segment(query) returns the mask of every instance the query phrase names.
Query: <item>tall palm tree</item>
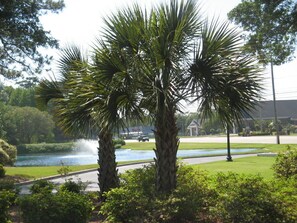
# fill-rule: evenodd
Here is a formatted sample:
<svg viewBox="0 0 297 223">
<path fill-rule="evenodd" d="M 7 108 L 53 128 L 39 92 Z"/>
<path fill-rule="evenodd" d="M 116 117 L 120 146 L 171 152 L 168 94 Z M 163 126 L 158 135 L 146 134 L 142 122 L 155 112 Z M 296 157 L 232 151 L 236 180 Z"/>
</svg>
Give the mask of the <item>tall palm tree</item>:
<svg viewBox="0 0 297 223">
<path fill-rule="evenodd" d="M 113 58 L 112 54 L 102 45 L 98 44 L 94 53 L 92 64 L 83 57 L 79 48 L 74 46 L 69 47 L 63 50 L 59 63 L 60 76 L 59 80 L 43 80 L 37 89 L 37 97 L 39 104 L 47 104 L 50 100 L 55 104 L 55 116 L 57 117 L 58 123 L 66 133 L 87 135 L 85 134 L 97 132 L 99 141 L 98 154 L 98 165 L 99 163 L 98 174 L 99 186 L 101 195 L 118 185 L 119 181 L 117 173 L 115 154 L 115 149 L 112 141 L 114 128 L 120 126 L 124 117 L 136 111 L 133 107 L 136 99 L 132 94 L 127 94 L 127 91 L 131 90 L 127 84 L 119 87 L 116 79 L 112 75 L 125 72 L 124 68 L 121 63 L 117 62 L 118 57 Z"/>
<path fill-rule="evenodd" d="M 194 62 L 191 67 L 191 73 L 190 77 L 195 79 L 188 82 L 192 84 L 192 91 L 197 91 L 197 86 L 199 94 L 197 100 L 201 100 L 200 111 L 204 119 L 214 116 L 215 111 L 226 128 L 227 134 L 227 161 L 232 161 L 230 150 L 230 128 L 235 123 L 239 124 L 246 113 L 248 113 L 253 109 L 262 89 L 260 85 L 262 78 L 258 75 L 262 72 L 257 65 L 255 59 L 247 55 L 243 55 L 239 47 L 241 42 L 240 36 L 236 29 L 228 29 L 228 23 L 219 24 L 218 20 L 212 20 L 210 24 L 206 23 L 202 30 L 202 37 L 198 45 Z"/>
<path fill-rule="evenodd" d="M 200 19 L 198 7 L 193 0 L 181 1 L 174 0 L 169 3 L 160 5 L 149 13 L 141 11 L 137 5 L 131 8 L 120 11 L 107 19 L 104 37 L 110 48 L 120 53 L 125 53 L 126 57 L 121 56 L 123 62 L 130 73 L 136 87 L 134 89 L 141 95 L 142 99 L 139 104 L 155 120 L 155 128 L 154 132 L 156 141 L 156 155 L 157 191 L 169 193 L 176 187 L 176 173 L 177 169 L 176 158 L 179 143 L 177 126 L 175 116 L 177 111 L 181 110 L 181 102 L 189 97 L 198 97 L 203 115 L 210 116 L 212 109 L 221 110 L 228 97 L 233 97 L 233 93 L 229 94 L 224 93 L 231 62 L 240 60 L 244 61 L 234 68 L 237 73 L 236 80 L 228 82 L 230 89 L 236 88 L 240 96 L 232 108 L 244 110 L 253 104 L 246 105 L 242 99 L 251 102 L 257 92 L 252 90 L 245 92 L 240 92 L 247 89 L 247 81 L 241 81 L 241 77 L 246 80 L 251 79 L 250 88 L 257 84 L 257 80 L 253 80 L 258 71 L 252 64 L 252 60 L 244 60 L 239 56 L 240 48 L 240 39 L 238 33 L 233 29 L 229 29 L 227 23 L 221 24 L 214 22 L 209 24 Z M 239 117 L 238 113 L 231 113 L 236 116 L 231 116 L 221 112 L 225 122 L 230 123 L 231 117 Z M 193 62 L 188 60 L 195 51 L 195 57 Z M 238 86 L 233 83 L 239 82 Z M 245 71 L 243 75 L 240 71 Z"/>
</svg>

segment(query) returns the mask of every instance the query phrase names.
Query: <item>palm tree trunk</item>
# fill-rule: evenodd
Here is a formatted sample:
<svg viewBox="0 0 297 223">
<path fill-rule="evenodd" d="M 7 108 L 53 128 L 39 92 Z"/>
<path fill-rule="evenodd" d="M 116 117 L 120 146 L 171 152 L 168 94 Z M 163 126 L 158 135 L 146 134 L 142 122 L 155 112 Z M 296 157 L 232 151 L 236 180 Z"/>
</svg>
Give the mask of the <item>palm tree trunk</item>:
<svg viewBox="0 0 297 223">
<path fill-rule="evenodd" d="M 100 193 L 100 197 L 104 199 L 103 194 L 113 188 L 117 187 L 119 184 L 119 182 L 117 166 L 115 154 L 115 148 L 113 144 L 112 137 L 112 133 L 106 128 L 102 128 L 99 133 L 98 140 L 99 144 L 98 153 L 98 162 L 99 166 L 98 171 L 98 177 Z"/>
<path fill-rule="evenodd" d="M 156 119 L 155 130 L 156 149 L 155 151 L 156 157 L 155 161 L 156 165 L 156 175 L 157 180 L 156 181 L 157 191 L 164 193 L 169 193 L 173 191 L 176 187 L 176 174 L 177 170 L 176 157 L 179 144 L 179 140 L 177 136 L 178 132 L 178 129 L 176 125 L 176 121 L 174 109 L 169 109 L 167 108 L 163 114 L 165 115 L 158 115 Z"/>
</svg>

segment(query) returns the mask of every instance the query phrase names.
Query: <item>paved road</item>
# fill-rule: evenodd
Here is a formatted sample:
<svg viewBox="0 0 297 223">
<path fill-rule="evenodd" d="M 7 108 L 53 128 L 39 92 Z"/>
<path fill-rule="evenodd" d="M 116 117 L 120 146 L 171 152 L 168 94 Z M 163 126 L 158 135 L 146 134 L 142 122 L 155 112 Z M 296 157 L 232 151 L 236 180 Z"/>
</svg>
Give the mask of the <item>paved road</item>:
<svg viewBox="0 0 297 223">
<path fill-rule="evenodd" d="M 276 143 L 276 136 L 256 136 L 240 137 L 236 135 L 232 135 L 230 139 L 231 143 L 256 143 L 271 144 Z M 218 136 L 200 136 L 202 137 L 197 137 L 181 138 L 180 141 L 183 142 L 192 142 L 211 143 L 226 143 L 226 136 L 216 137 Z M 297 136 L 280 136 L 280 143 L 283 144 L 297 144 Z M 126 140 L 129 142 L 139 142 L 136 140 Z M 154 142 L 154 139 L 150 139 L 151 142 Z"/>
<path fill-rule="evenodd" d="M 65 182 L 65 180 L 69 179 L 70 178 L 74 181 L 78 182 L 79 181 L 86 182 L 88 185 L 86 190 L 89 191 L 98 191 L 99 189 L 98 185 L 97 170 L 92 170 L 94 171 L 90 171 L 69 176 L 67 178 L 63 177 L 59 177 L 49 180 L 52 182 L 57 185 L 59 185 Z M 183 159 L 184 164 L 198 164 L 211 162 L 223 160 L 226 160 L 226 156 L 216 156 L 214 157 L 207 157 L 191 158 Z M 119 173 L 122 173 L 128 170 L 139 168 L 141 168 L 145 165 L 148 165 L 148 163 L 143 163 L 141 164 L 125 165 L 119 166 L 118 171 L 119 169 Z M 27 194 L 29 193 L 29 189 L 32 184 L 27 184 L 22 186 L 21 187 L 21 194 Z M 235 159 L 238 158 L 251 156 L 255 156 L 255 154 L 247 154 L 243 155 L 235 155 L 231 156 Z"/>
</svg>

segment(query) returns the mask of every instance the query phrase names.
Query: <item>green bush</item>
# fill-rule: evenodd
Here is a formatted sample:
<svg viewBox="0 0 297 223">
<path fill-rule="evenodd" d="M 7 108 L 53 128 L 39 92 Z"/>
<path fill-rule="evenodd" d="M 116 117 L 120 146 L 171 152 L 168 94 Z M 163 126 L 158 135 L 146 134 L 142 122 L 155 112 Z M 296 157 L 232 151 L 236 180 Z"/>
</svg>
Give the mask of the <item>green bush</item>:
<svg viewBox="0 0 297 223">
<path fill-rule="evenodd" d="M 9 219 L 9 215 L 8 211 L 12 204 L 14 204 L 16 198 L 16 194 L 12 191 L 6 190 L 0 190 L 0 222 L 2 223 L 6 223 L 10 222 Z"/>
<path fill-rule="evenodd" d="M 43 193 L 51 193 L 54 188 L 54 184 L 46 180 L 39 180 L 35 182 L 34 182 L 32 186 L 30 187 L 30 191 L 32 194 Z"/>
<path fill-rule="evenodd" d="M 9 179 L 5 178 L 1 178 L 0 181 L 0 191 L 3 190 L 11 190 L 11 191 L 15 190 L 14 180 L 7 178 Z"/>
<path fill-rule="evenodd" d="M 70 192 L 59 192 L 56 194 L 44 193 L 40 193 L 22 197 L 19 199 L 19 203 L 22 214 L 23 222 L 26 223 L 86 223 L 89 217 L 92 210 L 92 205 L 90 201 L 83 195 Z"/>
<path fill-rule="evenodd" d="M 113 145 L 114 145 L 116 149 L 120 149 L 122 146 L 126 144 L 124 140 L 120 138 L 116 139 L 113 139 Z"/>
<path fill-rule="evenodd" d="M 40 143 L 38 144 L 26 144 L 18 145 L 17 148 L 17 153 L 20 154 L 25 154 L 44 153 L 48 153 L 67 152 L 72 152 L 74 149 L 74 143 Z"/>
<path fill-rule="evenodd" d="M 145 167 L 145 168 L 128 171 L 124 174 L 121 175 L 121 187 L 113 189 L 105 194 L 106 199 L 102 206 L 101 205 L 100 213 L 107 217 L 107 221 L 115 223 L 118 222 L 143 222 L 143 219 L 147 219 L 151 216 L 147 215 L 152 211 L 152 202 L 155 200 L 154 185 L 153 186 L 155 171 L 153 166 Z"/>
<path fill-rule="evenodd" d="M 0 178 L 3 178 L 4 177 L 6 172 L 2 164 L 0 164 Z"/>
<path fill-rule="evenodd" d="M 84 191 L 86 189 L 86 185 L 81 181 L 77 182 L 75 182 L 70 179 L 68 180 L 60 186 L 60 191 L 64 191 L 76 193 L 80 193 Z"/>
<path fill-rule="evenodd" d="M 215 179 L 214 187 L 217 194 L 216 205 L 212 207 L 209 217 L 213 222 L 220 218 L 220 222 L 254 223 L 289 222 L 286 215 L 281 207 L 283 201 L 274 195 L 273 190 L 273 185 L 264 181 L 260 176 L 243 176 L 233 173 L 224 174 L 220 173 Z"/>
<path fill-rule="evenodd" d="M 286 217 L 286 223 L 292 222 L 293 223 L 297 222 L 297 189 L 296 191 L 297 185 L 297 180 L 293 178 L 292 178 L 284 180 L 280 179 L 275 180 L 270 184 L 274 185 L 273 188 L 273 194 L 277 199 L 281 200 L 281 206 L 280 208 Z"/>
<path fill-rule="evenodd" d="M 207 178 L 205 174 L 187 167 L 180 167 L 178 173 L 177 189 L 172 194 L 166 195 L 158 194 L 155 189 L 155 166 L 151 166 L 141 169 L 137 169 L 129 172 L 121 176 L 121 187 L 112 190 L 105 194 L 106 196 L 106 200 L 100 209 L 100 213 L 106 216 L 108 222 L 177 222 L 198 221 L 208 205 L 207 200 L 211 194 L 207 182 Z"/>
<path fill-rule="evenodd" d="M 4 165 L 13 165 L 14 161 L 15 163 L 17 151 L 15 146 L 11 145 L 4 141 L 5 140 L 0 139 L 0 163 Z"/>
<path fill-rule="evenodd" d="M 297 179 L 297 150 L 296 148 L 292 148 L 289 146 L 288 146 L 286 151 L 284 152 L 279 153 L 273 166 L 273 168 L 275 172 L 276 177 L 281 178 L 287 179 L 293 177 Z"/>
</svg>

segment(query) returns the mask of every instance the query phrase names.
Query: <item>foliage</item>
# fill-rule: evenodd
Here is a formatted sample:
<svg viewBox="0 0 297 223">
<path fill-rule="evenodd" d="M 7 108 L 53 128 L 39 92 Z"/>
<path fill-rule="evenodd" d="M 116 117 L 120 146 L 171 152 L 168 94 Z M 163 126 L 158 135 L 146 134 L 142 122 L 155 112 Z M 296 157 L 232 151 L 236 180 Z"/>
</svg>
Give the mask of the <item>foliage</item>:
<svg viewBox="0 0 297 223">
<path fill-rule="evenodd" d="M 216 218 L 218 217 L 225 222 L 237 222 L 248 223 L 257 222 L 261 223 L 278 222 L 283 222 L 286 218 L 281 207 L 282 201 L 273 196 L 273 190 L 270 184 L 266 182 L 260 176 L 241 176 L 230 172 L 227 174 L 220 174 L 216 177 L 214 186 L 216 189 L 218 195 L 217 204 L 213 211 Z"/>
<path fill-rule="evenodd" d="M 266 223 L 273 222 L 277 223 L 286 222 L 292 223 L 296 221 L 297 213 L 297 192 L 296 190 L 297 182 L 294 178 L 286 181 L 277 180 L 265 181 L 262 177 L 255 175 L 241 175 L 230 172 L 225 174 L 221 173 L 211 177 L 200 170 L 194 170 L 190 167 L 179 166 L 178 175 L 178 187 L 170 194 L 161 194 L 157 192 L 153 182 L 155 174 L 155 166 L 151 166 L 141 169 L 133 170 L 121 175 L 121 184 L 119 188 L 116 188 L 106 193 L 106 199 L 99 212 L 106 217 L 107 222 L 201 222 L 227 222 L 250 223 Z"/>
<path fill-rule="evenodd" d="M 16 188 L 14 184 L 15 183 L 14 180 L 4 177 L 5 178 L 0 178 L 0 191 L 3 190 L 8 190 L 12 191 L 16 190 Z"/>
<path fill-rule="evenodd" d="M 60 174 L 60 175 L 65 177 L 66 176 L 68 175 L 71 170 L 69 167 L 70 166 L 65 166 L 63 162 L 61 160 L 61 165 L 62 167 L 61 168 L 57 170 L 58 174 Z"/>
<path fill-rule="evenodd" d="M 100 213 L 106 216 L 108 222 L 186 222 L 189 220 L 199 219 L 199 213 L 204 213 L 204 208 L 208 205 L 206 202 L 206 198 L 210 195 L 205 174 L 198 171 L 194 171 L 190 168 L 184 167 L 180 167 L 178 174 L 178 185 L 176 190 L 171 194 L 164 195 L 158 193 L 154 184 L 155 172 L 155 166 L 150 166 L 144 168 L 130 171 L 121 176 L 122 184 L 119 188 L 112 189 L 111 191 L 106 193 L 106 200 L 100 210 Z"/>
<path fill-rule="evenodd" d="M 3 101 L 5 105 L 16 106 L 23 107 L 27 106 L 31 107 L 35 107 L 35 90 L 33 87 L 29 88 L 25 88 L 17 87 L 19 88 L 14 88 L 10 86 L 6 86 L 1 90 L 0 91 L 0 97 Z"/>
<path fill-rule="evenodd" d="M 8 142 L 12 144 L 17 145 L 23 143 L 28 143 L 45 142 L 51 140 L 53 137 L 53 133 L 54 123 L 50 115 L 46 112 L 42 112 L 35 108 L 29 107 L 10 107 L 9 111 L 4 114 L 5 122 L 5 128 L 7 133 L 6 136 Z"/>
<path fill-rule="evenodd" d="M 47 1 L 43 0 L 34 1 L 22 0 L 9 0 L 11 1 L 1 0 L 0 27 L 1 27 L 0 32 L 1 39 L 0 40 L 0 65 L 1 75 L 7 78 L 15 78 L 20 76 L 24 70 L 28 74 L 33 74 L 40 73 L 44 65 L 49 63 L 50 58 L 41 54 L 38 48 L 58 47 L 57 40 L 50 36 L 50 32 L 45 30 L 40 22 L 40 17 L 49 12 L 57 13 L 63 9 L 64 5 L 63 0 L 56 1 L 52 0 Z"/>
<path fill-rule="evenodd" d="M 54 188 L 54 184 L 52 182 L 45 180 L 39 180 L 35 182 L 34 182 L 32 186 L 30 188 L 30 192 L 33 194 L 38 194 L 43 193 L 41 194 L 51 193 Z"/>
<path fill-rule="evenodd" d="M 0 139 L 0 164 L 7 165 L 12 165 L 16 159 L 17 151 L 15 146 L 11 145 L 4 141 L 5 140 Z"/>
<path fill-rule="evenodd" d="M 176 114 L 181 108 L 181 102 L 191 97 L 200 102 L 205 114 L 212 113 L 212 108 L 223 109 L 230 102 L 230 108 L 225 114 L 224 121 L 232 122 L 231 118 L 239 118 L 252 107 L 253 103 L 258 96 L 260 88 L 258 83 L 260 71 L 258 70 L 253 58 L 241 54 L 240 35 L 235 29 L 229 28 L 228 23 L 219 23 L 217 19 L 209 22 L 202 18 L 198 6 L 194 0 L 180 1 L 175 0 L 159 5 L 150 11 L 144 10 L 137 4 L 114 13 L 105 20 L 105 27 L 102 39 L 98 40 L 89 62 L 78 47 L 69 47 L 63 50 L 59 65 L 60 76 L 59 80 L 49 80 L 41 82 L 37 90 L 38 101 L 46 105 L 51 100 L 56 106 L 56 116 L 60 124 L 66 132 L 73 133 L 79 132 L 83 134 L 100 129 L 99 164 L 99 178 L 111 180 L 113 186 L 117 186 L 114 152 L 114 146 L 110 144 L 111 130 L 118 129 L 128 123 L 127 119 L 136 118 L 141 120 L 143 116 L 149 115 L 153 120 L 155 128 L 156 150 L 156 185 L 159 191 L 166 193 L 171 192 L 176 188 L 176 155 L 179 143 L 176 119 Z M 195 58 L 189 60 L 194 53 Z M 108 189 L 112 186 L 103 186 Z M 99 182 L 101 192 L 101 182 Z"/>
<path fill-rule="evenodd" d="M 292 14 L 296 8 L 296 2 L 289 0 L 270 1 L 262 0 L 244 0 L 228 13 L 228 17 L 234 22 L 239 25 L 248 32 L 246 36 L 247 43 L 245 46 L 246 50 L 256 55 L 262 64 L 267 64 L 271 62 L 276 65 L 279 65 L 291 60 L 295 51 L 296 37 L 296 30 L 292 29 L 295 24 Z"/>
<path fill-rule="evenodd" d="M 10 223 L 9 218 L 10 218 L 9 213 L 9 209 L 14 203 L 16 199 L 16 196 L 14 192 L 7 190 L 0 190 L 0 222 L 3 223 Z"/>
<path fill-rule="evenodd" d="M 69 192 L 59 192 L 55 194 L 47 193 L 39 193 L 27 196 L 21 197 L 19 201 L 20 208 L 22 212 L 22 216 L 24 223 L 41 223 L 39 222 L 48 223 L 86 223 L 90 215 L 92 209 L 92 205 L 85 195 L 78 194 Z"/>
<path fill-rule="evenodd" d="M 70 179 L 68 179 L 67 181 L 60 186 L 60 191 L 69 192 L 78 193 L 78 194 L 85 191 L 86 187 L 86 183 L 84 183 L 81 181 L 75 182 Z"/>
<path fill-rule="evenodd" d="M 287 150 L 283 152 L 280 152 L 277 157 L 274 166 L 273 164 L 273 168 L 277 177 L 287 179 L 292 177 L 293 178 L 297 179 L 297 148 L 292 148 L 289 146 L 287 146 Z"/>
<path fill-rule="evenodd" d="M 70 143 L 48 143 L 30 144 L 22 144 L 17 146 L 17 150 L 18 154 L 45 153 L 50 153 L 65 152 L 69 152 L 74 151 L 74 143 Z"/>
<path fill-rule="evenodd" d="M 292 223 L 297 221 L 297 189 L 296 191 L 297 185 L 297 180 L 293 178 L 288 179 L 284 180 L 279 178 L 279 179 L 273 181 L 271 185 L 274 185 L 273 192 L 273 196 L 277 197 L 275 198 L 281 200 L 281 208 L 283 212 L 287 219 L 286 223 L 287 222 L 292 222 Z"/>
<path fill-rule="evenodd" d="M 116 145 L 114 146 L 119 145 L 120 147 L 126 144 L 124 139 L 119 138 L 117 139 L 113 139 L 113 144 Z"/>
<path fill-rule="evenodd" d="M 5 175 L 6 171 L 2 164 L 0 164 L 0 178 L 3 178 Z"/>
</svg>

